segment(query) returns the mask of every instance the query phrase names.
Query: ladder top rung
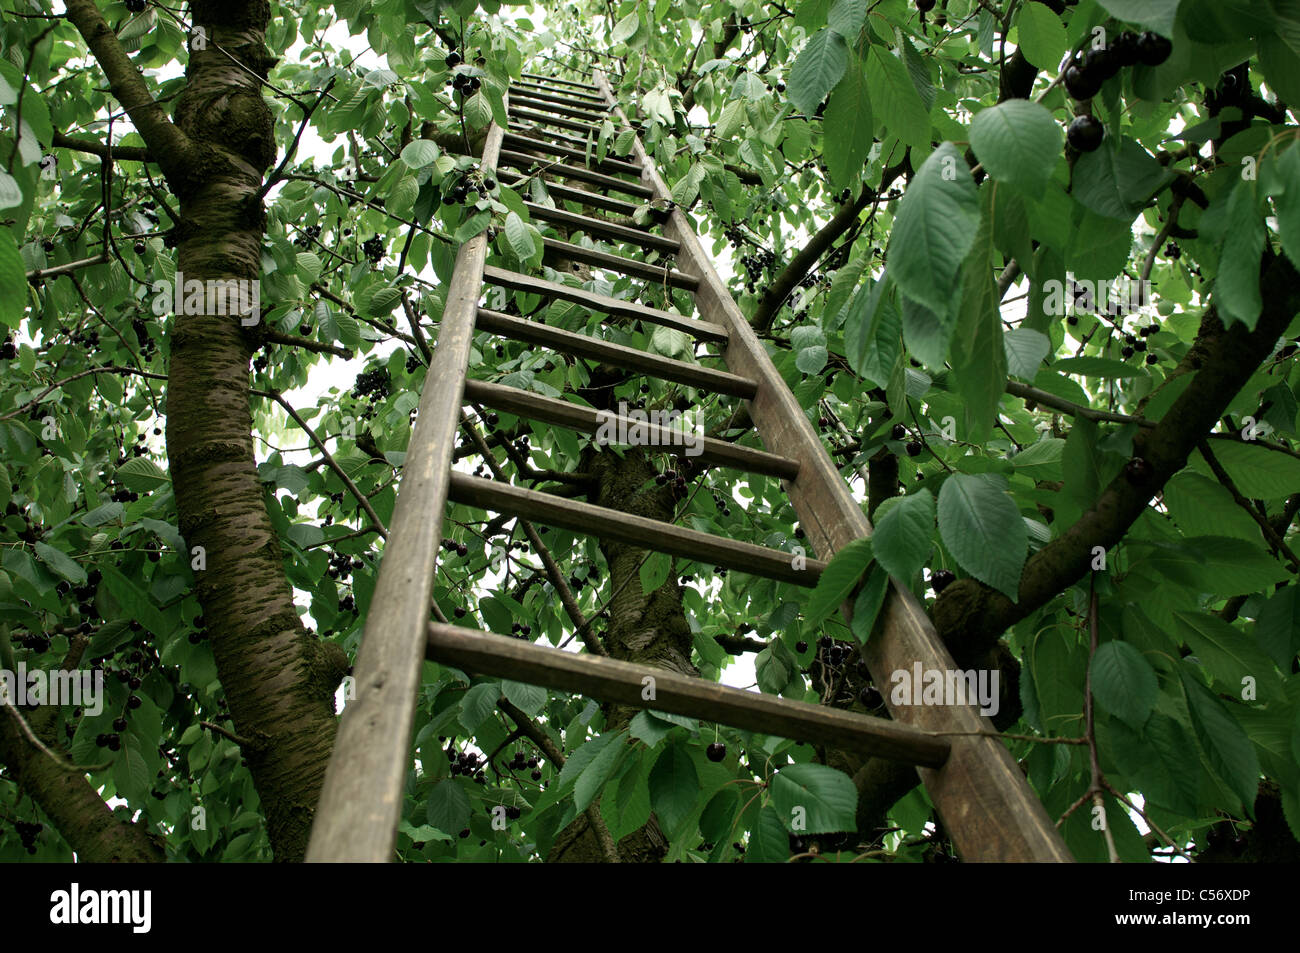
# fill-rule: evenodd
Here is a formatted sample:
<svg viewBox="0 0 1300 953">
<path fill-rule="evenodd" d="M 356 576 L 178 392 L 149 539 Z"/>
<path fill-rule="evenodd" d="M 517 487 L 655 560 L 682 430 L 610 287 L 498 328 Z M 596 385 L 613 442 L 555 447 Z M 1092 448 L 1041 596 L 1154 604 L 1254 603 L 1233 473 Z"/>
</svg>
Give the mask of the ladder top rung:
<svg viewBox="0 0 1300 953">
<path fill-rule="evenodd" d="M 895 721 L 736 688 L 654 667 L 583 653 L 572 653 L 474 629 L 434 622 L 429 626 L 426 658 L 477 673 L 579 694 L 614 703 L 703 719 L 766 735 L 853 750 L 858 753 L 930 767 L 942 766 L 950 750 L 949 740 Z M 643 695 L 647 677 L 654 679 L 655 701 L 647 703 Z"/>
<path fill-rule="evenodd" d="M 526 91 L 520 90 L 511 94 L 509 102 L 512 108 L 517 105 L 534 110 L 547 110 L 576 118 L 589 118 L 598 123 L 602 122 L 606 119 L 613 119 L 608 110 L 585 109 L 578 106 L 554 102 L 553 98 L 537 97 L 531 95 Z"/>
<path fill-rule="evenodd" d="M 599 86 L 557 77 L 546 76 L 541 74 L 525 73 L 521 73 L 521 77 L 532 80 L 558 84 L 583 89 L 587 89 L 595 91 L 599 91 Z"/>
<path fill-rule="evenodd" d="M 758 393 L 755 381 L 728 372 L 669 358 L 643 350 L 545 324 L 537 320 L 531 320 L 480 307 L 477 313 L 477 328 L 509 338 L 550 348 L 554 350 L 600 361 L 633 370 L 664 380 L 672 381 L 712 392 L 750 399 Z"/>
<path fill-rule="evenodd" d="M 728 331 L 721 325 L 684 316 L 675 312 L 654 308 L 623 299 L 615 298 L 541 278 L 526 275 L 489 265 L 483 269 L 484 280 L 490 283 L 526 293 L 566 300 L 598 312 L 642 321 L 681 330 L 700 340 L 722 343 L 728 340 Z"/>
<path fill-rule="evenodd" d="M 612 107 L 602 98 L 597 96 L 587 96 L 574 92 L 564 92 L 550 91 L 545 87 L 527 83 L 512 83 L 509 88 L 512 97 L 516 94 L 550 102 L 606 112 L 612 111 Z"/>
<path fill-rule="evenodd" d="M 662 552 L 683 559 L 783 581 L 811 588 L 827 565 L 822 561 L 723 537 L 620 511 L 453 471 L 450 478 L 449 499 L 461 504 L 556 526 L 580 534 L 592 535 L 644 549 Z"/>
</svg>

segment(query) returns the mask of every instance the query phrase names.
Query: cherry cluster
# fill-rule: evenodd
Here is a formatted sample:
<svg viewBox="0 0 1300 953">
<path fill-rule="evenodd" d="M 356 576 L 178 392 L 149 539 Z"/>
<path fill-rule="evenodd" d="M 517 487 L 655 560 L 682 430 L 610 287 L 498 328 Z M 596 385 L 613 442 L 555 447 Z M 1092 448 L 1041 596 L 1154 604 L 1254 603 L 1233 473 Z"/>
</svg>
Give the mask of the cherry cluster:
<svg viewBox="0 0 1300 953">
<path fill-rule="evenodd" d="M 385 248 L 383 240 L 376 234 L 362 243 L 362 250 L 372 265 L 376 265 L 380 263 L 384 257 L 385 253 Z"/>
<path fill-rule="evenodd" d="M 1148 352 L 1148 346 L 1147 337 L 1159 331 L 1159 325 L 1152 323 L 1138 329 L 1137 334 L 1127 333 L 1124 338 L 1124 344 L 1121 349 L 1121 355 L 1124 360 L 1131 358 L 1136 353 L 1146 352 L 1145 363 L 1152 366 L 1158 362 L 1158 357 L 1154 354 Z"/>
<path fill-rule="evenodd" d="M 357 376 L 352 394 L 359 399 L 366 396 L 372 404 L 384 399 L 389 395 L 391 388 L 391 379 L 390 374 L 386 366 L 381 366 L 361 373 Z"/>
<path fill-rule="evenodd" d="M 23 847 L 30 856 L 38 853 L 35 843 L 36 837 L 45 829 L 41 823 L 36 822 L 14 821 L 14 827 L 20 838 Z"/>
<path fill-rule="evenodd" d="M 1150 66 L 1157 66 L 1169 59 L 1173 44 L 1166 38 L 1148 30 L 1140 35 L 1128 31 L 1122 31 L 1106 46 L 1088 50 L 1081 58 L 1077 57 L 1064 71 L 1064 84 L 1071 97 L 1079 101 L 1089 100 L 1098 93 L 1105 82 L 1116 75 L 1121 69 L 1141 63 Z M 1083 114 L 1074 118 L 1067 131 L 1067 138 L 1071 147 L 1080 152 L 1093 152 L 1099 147 L 1104 137 L 1104 128 L 1100 120 L 1091 115 Z"/>
<path fill-rule="evenodd" d="M 318 225 L 310 225 L 303 229 L 303 235 L 296 239 L 293 244 L 299 247 L 306 248 L 312 244 L 311 239 L 318 239 L 322 228 Z"/>
<path fill-rule="evenodd" d="M 147 360 L 153 357 L 156 352 L 157 347 L 156 343 L 150 336 L 147 322 L 141 318 L 134 318 L 132 322 L 132 328 L 141 351 L 141 356 Z"/>
<path fill-rule="evenodd" d="M 332 553 L 329 558 L 329 567 L 326 574 L 332 579 L 345 581 L 351 575 L 354 570 L 360 570 L 365 566 L 361 558 L 355 558 L 343 553 Z M 341 500 L 342 494 L 337 494 Z M 335 495 L 331 495 L 332 500 Z"/>
<path fill-rule="evenodd" d="M 540 762 L 538 757 L 527 757 L 522 750 L 516 750 L 510 762 L 503 765 L 506 770 L 520 770 L 531 769 L 533 780 L 537 781 L 541 780 Z M 507 808 L 507 816 L 511 817 L 510 808 Z M 515 813 L 514 817 L 519 816 Z"/>
<path fill-rule="evenodd" d="M 127 11 L 131 13 L 136 14 L 144 12 L 147 5 L 146 0 L 124 0 L 124 4 Z"/>
<path fill-rule="evenodd" d="M 445 201 L 454 204 L 469 204 L 477 200 L 474 196 L 486 198 L 497 185 L 495 179 L 488 177 L 483 177 L 473 172 L 463 174 L 446 193 Z"/>
<path fill-rule="evenodd" d="M 482 770 L 487 765 L 481 762 L 478 755 L 472 752 L 457 752 L 453 746 L 449 746 L 446 752 L 450 765 L 450 773 L 452 777 L 461 776 L 472 777 L 477 784 L 486 784 L 486 778 Z"/>
<path fill-rule="evenodd" d="M 459 556 L 463 558 L 468 554 L 468 548 L 466 544 L 458 542 L 449 538 L 444 538 L 441 542 L 442 548 L 446 551 L 453 551 Z"/>
<path fill-rule="evenodd" d="M 766 270 L 770 268 L 775 262 L 775 256 L 773 252 L 760 248 L 750 255 L 740 257 L 740 263 L 745 270 L 747 276 L 746 289 L 750 294 L 754 293 L 757 282 L 762 278 Z"/>
<path fill-rule="evenodd" d="M 7 360 L 11 360 L 15 358 L 17 354 L 17 350 L 16 345 L 11 335 L 6 335 L 0 345 L 0 359 Z"/>
</svg>

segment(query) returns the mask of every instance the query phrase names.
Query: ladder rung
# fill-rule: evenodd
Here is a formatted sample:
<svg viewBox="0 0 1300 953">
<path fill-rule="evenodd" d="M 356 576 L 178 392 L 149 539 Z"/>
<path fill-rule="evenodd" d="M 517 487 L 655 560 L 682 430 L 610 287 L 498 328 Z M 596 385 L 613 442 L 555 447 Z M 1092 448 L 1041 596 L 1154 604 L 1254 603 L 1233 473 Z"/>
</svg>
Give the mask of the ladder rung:
<svg viewBox="0 0 1300 953">
<path fill-rule="evenodd" d="M 672 381 L 716 393 L 751 399 L 758 392 L 754 382 L 730 373 L 664 357 L 641 350 L 480 307 L 477 313 L 477 328 L 512 339 L 550 348 L 554 350 L 603 362 L 664 380 Z"/>
<path fill-rule="evenodd" d="M 694 319 L 672 312 L 646 306 L 535 277 L 521 274 L 492 266 L 486 266 L 483 272 L 484 281 L 516 291 L 569 301 L 592 310 L 618 317 L 628 318 L 680 330 L 699 340 L 721 343 L 728 341 L 728 332 L 719 325 Z"/>
<path fill-rule="evenodd" d="M 569 226 L 595 236 L 655 249 L 675 255 L 680 250 L 680 242 L 652 233 L 640 228 L 624 226 L 560 209 L 524 202 L 531 216 L 548 221 Z"/>
<path fill-rule="evenodd" d="M 516 107 L 512 101 L 509 112 L 509 119 L 514 120 L 525 120 L 546 125 L 586 132 L 593 134 L 599 133 L 600 124 L 586 123 L 521 107 Z"/>
<path fill-rule="evenodd" d="M 608 105 L 607 100 L 598 93 L 583 92 L 570 89 L 560 89 L 540 83 L 524 80 L 518 80 L 511 83 L 511 87 L 521 87 L 544 91 L 556 96 L 563 97 L 573 101 L 585 101 L 595 104 Z"/>
<path fill-rule="evenodd" d="M 599 91 L 599 87 L 592 84 L 583 83 L 557 77 L 552 77 L 539 74 L 521 73 L 521 77 L 527 79 L 547 83 L 552 83 L 586 90 Z"/>
<path fill-rule="evenodd" d="M 699 278 L 676 271 L 666 266 L 659 266 L 549 238 L 543 238 L 545 256 L 581 262 L 589 265 L 657 283 L 663 283 L 693 291 L 699 284 Z"/>
<path fill-rule="evenodd" d="M 662 669 L 588 654 L 568 652 L 478 630 L 435 622 L 429 625 L 427 659 L 476 673 L 588 696 L 607 702 L 704 719 L 749 731 L 935 768 L 945 761 L 951 748 L 948 740 L 895 721 L 731 687 Z M 654 702 L 647 702 L 643 694 L 647 677 L 654 679 Z"/>
<path fill-rule="evenodd" d="M 452 471 L 448 498 L 457 503 L 539 522 L 641 548 L 662 552 L 685 559 L 813 588 L 826 564 L 820 561 L 721 537 L 661 521 Z"/>
<path fill-rule="evenodd" d="M 663 427 L 656 424 L 635 422 L 612 412 L 602 412 L 586 406 L 491 382 L 467 379 L 465 383 L 465 399 L 490 406 L 497 410 L 595 435 L 606 421 L 618 428 L 618 433 L 630 433 L 632 428 L 639 427 L 647 444 L 659 448 L 680 448 L 676 452 L 687 453 L 682 441 L 688 436 L 696 451 L 690 456 L 702 463 L 722 466 L 793 481 L 797 476 L 800 466 L 798 461 L 726 441 L 703 436 L 682 427 Z"/>
<path fill-rule="evenodd" d="M 574 136 L 548 129 L 545 132 L 547 139 L 538 141 L 544 141 L 546 145 L 551 146 L 557 145 L 570 147 L 579 151 L 586 155 L 590 152 L 595 155 L 597 143 L 595 138 Z M 624 158 L 611 161 L 630 161 Z"/>
<path fill-rule="evenodd" d="M 503 137 L 504 144 L 510 146 L 547 155 L 578 159 L 610 172 L 619 172 L 639 176 L 642 170 L 639 164 L 611 158 L 600 159 L 596 158 L 593 149 L 590 155 L 585 150 L 540 140 L 514 132 L 507 132 Z M 643 194 L 654 195 L 653 190 L 637 191 L 633 194 Z"/>
<path fill-rule="evenodd" d="M 499 157 L 499 164 L 525 170 L 536 165 L 545 172 L 558 176 L 586 182 L 597 186 L 635 196 L 649 198 L 655 195 L 653 188 L 638 183 L 616 178 L 579 166 L 569 165 L 558 160 L 549 161 L 543 157 L 507 150 L 502 150 Z"/>
<path fill-rule="evenodd" d="M 547 112 L 576 119 L 588 119 L 598 124 L 607 119 L 614 119 L 607 111 L 601 112 L 581 109 L 555 103 L 541 99 L 535 99 L 521 91 L 511 95 L 509 102 L 512 109 L 517 106 L 526 108 L 530 110 Z"/>
<path fill-rule="evenodd" d="M 593 109 L 598 108 L 605 111 L 610 111 L 609 105 L 603 98 L 596 96 L 586 96 L 576 93 L 557 94 L 552 92 L 547 92 L 545 88 L 536 84 L 522 83 L 511 83 L 510 90 L 512 98 L 516 94 L 526 96 L 533 99 L 542 100 L 562 105 L 569 105 L 582 108 Z"/>
<path fill-rule="evenodd" d="M 628 216 L 633 215 L 640 206 L 635 203 L 613 198 L 600 193 L 579 189 L 542 179 L 548 193 L 553 199 L 572 202 Z M 524 184 L 525 176 L 511 176 L 507 177 L 497 176 L 507 187 L 515 188 Z"/>
</svg>

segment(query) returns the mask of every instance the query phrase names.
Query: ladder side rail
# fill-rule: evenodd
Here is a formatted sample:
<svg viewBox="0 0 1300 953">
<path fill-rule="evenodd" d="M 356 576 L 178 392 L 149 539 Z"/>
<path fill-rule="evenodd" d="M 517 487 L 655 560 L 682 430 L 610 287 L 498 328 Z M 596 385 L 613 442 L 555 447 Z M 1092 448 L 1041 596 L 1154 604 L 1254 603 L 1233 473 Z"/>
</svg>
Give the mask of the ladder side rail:
<svg viewBox="0 0 1300 953">
<path fill-rule="evenodd" d="M 674 207 L 664 233 L 681 241 L 678 266 L 682 273 L 698 276 L 697 311 L 701 318 L 721 324 L 730 332 L 724 358 L 730 371 L 759 383 L 758 395 L 749 402 L 751 417 L 769 450 L 802 461 L 798 478 L 785 484 L 802 525 L 820 556 L 828 558 L 853 540 L 871 535 L 871 525 L 825 451 L 817 435 L 711 263 L 683 210 Z M 950 756 L 942 768 L 917 768 L 929 794 L 965 861 L 1068 861 L 1073 859 L 1042 804 L 1002 741 L 994 737 L 954 735 Z M 877 685 L 888 687 L 893 671 L 910 672 L 916 661 L 926 670 L 953 671 L 957 666 L 915 595 L 892 579 L 876 636 L 859 650 Z M 994 732 L 993 724 L 972 706 L 890 706 L 891 716 L 900 721 L 936 732 Z M 663 201 L 672 197 L 638 135 L 633 140 L 633 156 L 643 164 L 643 179 Z M 612 109 L 626 122 L 602 71 L 594 73 Z"/>
<path fill-rule="evenodd" d="M 421 395 L 417 421 L 406 456 L 388 538 L 355 666 L 356 697 L 345 707 L 316 814 L 306 859 L 310 862 L 387 862 L 393 857 L 411 760 L 410 743 L 426 641 L 436 557 L 451 479 L 452 459 L 487 250 L 487 230 L 460 246 L 436 345 Z M 504 131 L 493 123 L 486 140 L 480 168 L 486 173 L 494 172 Z"/>
</svg>

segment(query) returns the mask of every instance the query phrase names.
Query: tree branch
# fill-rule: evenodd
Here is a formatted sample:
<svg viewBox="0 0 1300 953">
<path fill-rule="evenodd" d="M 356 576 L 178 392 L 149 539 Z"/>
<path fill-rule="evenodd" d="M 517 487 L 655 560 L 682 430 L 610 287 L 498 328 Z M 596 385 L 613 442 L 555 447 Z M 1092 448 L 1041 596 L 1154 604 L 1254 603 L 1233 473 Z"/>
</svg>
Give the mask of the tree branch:
<svg viewBox="0 0 1300 953">
<path fill-rule="evenodd" d="M 128 114 L 167 178 L 174 183 L 187 179 L 195 172 L 194 145 L 181 129 L 170 121 L 164 109 L 152 96 L 141 73 L 137 69 L 93 0 L 66 0 L 66 17 L 75 26 L 107 77 L 112 93 Z"/>
<path fill-rule="evenodd" d="M 966 652 L 994 644 L 1007 627 L 1031 614 L 1089 571 L 1094 546 L 1108 549 L 1120 541 L 1172 475 L 1184 467 L 1192 450 L 1213 429 L 1223 411 L 1269 354 L 1300 305 L 1300 277 L 1286 258 L 1269 253 L 1262 269 L 1261 290 L 1265 308 L 1253 332 L 1238 322 L 1225 332 L 1212 305 L 1200 333 L 1210 340 L 1204 349 L 1205 359 L 1195 378 L 1155 427 L 1140 430 L 1134 438 L 1134 460 L 1101 492 L 1094 506 L 1071 527 L 1028 560 L 1022 573 L 1017 602 L 969 578 L 951 584 L 935 602 L 934 619 L 938 632 L 954 651 Z"/>
</svg>

